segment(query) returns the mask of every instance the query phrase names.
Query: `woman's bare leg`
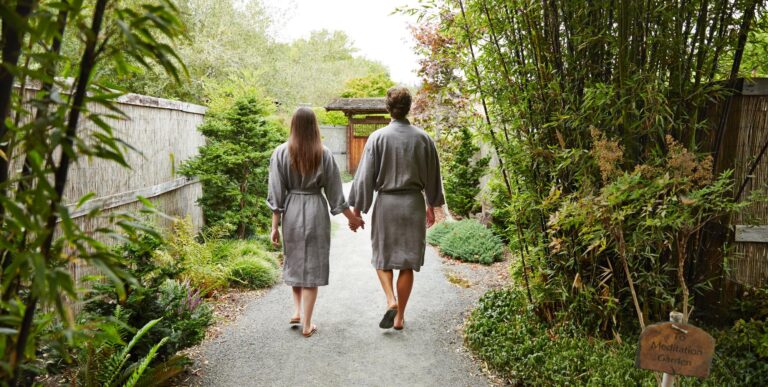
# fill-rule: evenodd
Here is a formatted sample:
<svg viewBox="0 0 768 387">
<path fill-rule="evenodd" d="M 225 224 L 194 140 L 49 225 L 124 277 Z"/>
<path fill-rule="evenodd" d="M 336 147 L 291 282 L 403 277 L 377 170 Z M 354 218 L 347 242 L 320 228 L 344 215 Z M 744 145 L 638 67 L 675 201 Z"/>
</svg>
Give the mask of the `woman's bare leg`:
<svg viewBox="0 0 768 387">
<path fill-rule="evenodd" d="M 395 328 L 399 328 L 403 327 L 404 315 L 408 300 L 412 290 L 414 278 L 413 270 L 400 270 L 397 281 L 397 294 L 398 312 L 395 318 L 394 325 Z"/>
<path fill-rule="evenodd" d="M 312 329 L 312 315 L 318 292 L 318 287 L 306 287 L 302 289 L 302 296 L 304 317 L 303 326 L 303 333 L 308 334 Z"/>
<path fill-rule="evenodd" d="M 394 293 L 393 286 L 393 270 L 383 270 L 377 269 L 376 271 L 382 287 L 385 293 L 388 307 L 391 308 L 398 306 Z"/>
<path fill-rule="evenodd" d="M 292 319 L 300 319 L 301 313 L 302 290 L 302 289 L 303 288 L 294 286 L 293 288 L 292 286 L 292 291 L 294 302 L 294 313 L 292 317 Z"/>
</svg>

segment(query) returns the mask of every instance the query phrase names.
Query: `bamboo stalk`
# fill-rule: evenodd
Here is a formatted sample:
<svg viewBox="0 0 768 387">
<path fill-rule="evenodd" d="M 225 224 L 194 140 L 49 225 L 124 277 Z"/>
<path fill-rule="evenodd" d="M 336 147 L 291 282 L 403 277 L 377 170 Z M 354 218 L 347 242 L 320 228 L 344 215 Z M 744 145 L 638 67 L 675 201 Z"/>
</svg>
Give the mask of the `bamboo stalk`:
<svg viewBox="0 0 768 387">
<path fill-rule="evenodd" d="M 9 114 L 13 95 L 13 87 L 15 76 L 13 69 L 17 64 L 21 54 L 21 47 L 26 31 L 20 30 L 16 24 L 5 20 L 2 24 L 2 37 L 4 43 L 2 49 L 2 66 L 0 66 L 0 151 L 7 155 L 9 151 L 6 141 L 6 137 L 9 129 L 6 124 L 6 120 Z M 37 4 L 37 0 L 19 0 L 14 11 L 17 16 L 19 21 L 25 22 Z M 5 190 L 1 187 L 9 179 L 9 171 L 8 171 L 10 160 L 0 156 L 0 195 L 5 195 Z M 0 203 L 0 219 L 2 219 L 5 209 Z"/>
<path fill-rule="evenodd" d="M 94 11 L 90 33 L 87 38 L 75 91 L 63 142 L 70 147 L 74 144 L 78 124 L 81 113 L 85 110 L 85 103 L 88 86 L 96 61 L 95 50 L 105 13 L 108 0 L 97 0 Z M 61 202 L 70 166 L 70 154 L 64 150 L 60 155 L 60 160 L 54 174 L 54 188 L 56 195 L 51 201 L 46 226 L 47 236 L 42 246 L 41 251 L 47 262 L 51 262 L 56 258 L 50 255 L 57 216 L 56 211 Z M 16 385 L 19 381 L 20 376 L 19 363 L 23 360 L 26 347 L 32 327 L 32 321 L 39 299 L 34 293 L 30 293 L 23 319 L 19 331 L 15 349 L 15 355 L 12 360 L 10 367 L 13 377 L 12 385 Z"/>
<path fill-rule="evenodd" d="M 462 0 L 458 0 L 464 21 L 464 27 L 467 34 L 468 44 L 470 49 L 472 64 L 476 75 L 478 92 L 480 95 L 486 123 L 488 126 L 492 141 L 494 147 L 499 161 L 499 166 L 502 173 L 505 185 L 510 196 L 512 195 L 512 190 L 503 161 L 502 154 L 499 150 L 498 140 L 497 139 L 490 118 L 485 97 L 482 91 L 481 79 L 479 70 L 473 47 L 472 38 Z"/>
</svg>

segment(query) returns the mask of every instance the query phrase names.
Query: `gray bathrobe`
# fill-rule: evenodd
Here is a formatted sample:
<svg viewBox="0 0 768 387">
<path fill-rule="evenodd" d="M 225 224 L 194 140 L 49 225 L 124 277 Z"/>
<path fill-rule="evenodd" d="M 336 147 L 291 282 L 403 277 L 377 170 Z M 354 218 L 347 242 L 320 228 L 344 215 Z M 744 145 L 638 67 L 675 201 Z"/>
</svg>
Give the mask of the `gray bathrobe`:
<svg viewBox="0 0 768 387">
<path fill-rule="evenodd" d="M 274 152 L 270 160 L 269 175 L 269 186 L 267 202 L 272 210 L 282 213 L 282 221 L 284 260 L 283 277 L 286 285 L 302 287 L 312 287 L 328 285 L 329 271 L 329 258 L 331 227 L 329 211 L 334 215 L 341 213 L 349 207 L 344 197 L 339 170 L 330 151 L 325 147 L 320 167 L 310 176 L 303 176 L 291 167 L 291 162 L 287 144 L 281 144 Z"/>
<path fill-rule="evenodd" d="M 376 269 L 412 269 L 418 271 L 423 264 L 426 245 L 425 202 L 432 207 L 438 207 L 444 204 L 439 160 L 434 142 L 424 130 L 411 125 L 408 120 L 393 120 L 391 124 L 374 132 L 367 141 L 349 196 L 349 204 L 365 213 L 373 206 L 371 232 L 373 256 L 372 263 Z M 374 206 L 374 191 L 378 192 Z"/>
</svg>

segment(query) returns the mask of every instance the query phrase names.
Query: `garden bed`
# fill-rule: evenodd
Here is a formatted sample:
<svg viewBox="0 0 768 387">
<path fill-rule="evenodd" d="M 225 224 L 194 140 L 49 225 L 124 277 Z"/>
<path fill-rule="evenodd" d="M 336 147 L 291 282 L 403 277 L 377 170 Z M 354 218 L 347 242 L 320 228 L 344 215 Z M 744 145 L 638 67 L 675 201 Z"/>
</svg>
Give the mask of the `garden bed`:
<svg viewBox="0 0 768 387">
<path fill-rule="evenodd" d="M 196 381 L 200 381 L 200 369 L 198 365 L 207 363 L 203 356 L 201 349 L 204 345 L 220 336 L 224 328 L 235 321 L 243 315 L 247 306 L 267 293 L 271 288 L 252 290 L 232 289 L 217 296 L 211 301 L 213 305 L 214 324 L 208 327 L 206 331 L 205 338 L 202 342 L 181 352 L 181 354 L 188 357 L 194 366 L 188 368 L 184 373 L 178 376 L 174 382 L 174 386 L 194 386 Z"/>
</svg>

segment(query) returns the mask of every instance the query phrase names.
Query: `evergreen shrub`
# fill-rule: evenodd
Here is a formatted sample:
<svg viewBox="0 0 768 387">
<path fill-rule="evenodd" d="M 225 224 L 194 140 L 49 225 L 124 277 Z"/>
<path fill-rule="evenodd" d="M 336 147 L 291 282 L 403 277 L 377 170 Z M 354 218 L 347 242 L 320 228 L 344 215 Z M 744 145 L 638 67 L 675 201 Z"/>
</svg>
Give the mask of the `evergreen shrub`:
<svg viewBox="0 0 768 387">
<path fill-rule="evenodd" d="M 480 191 L 479 179 L 486 173 L 490 158 L 486 157 L 474 159 L 480 148 L 475 144 L 471 131 L 466 127 L 461 127 L 457 134 L 459 138 L 452 157 L 445 165 L 444 172 L 445 197 L 449 208 L 453 213 L 465 217 L 478 211 L 480 206 L 477 197 Z"/>
<path fill-rule="evenodd" d="M 229 110 L 223 113 L 210 115 L 198 130 L 206 137 L 207 143 L 199 149 L 199 155 L 185 163 L 180 170 L 183 175 L 190 177 L 198 176 L 203 186 L 203 195 L 199 200 L 208 226 L 235 225 L 230 231 L 231 235 L 243 239 L 265 230 L 271 225 L 271 212 L 263 199 L 267 196 L 268 167 L 271 155 L 274 149 L 286 140 L 287 132 L 272 115 L 273 109 L 268 101 L 254 97 L 238 99 Z"/>
</svg>

